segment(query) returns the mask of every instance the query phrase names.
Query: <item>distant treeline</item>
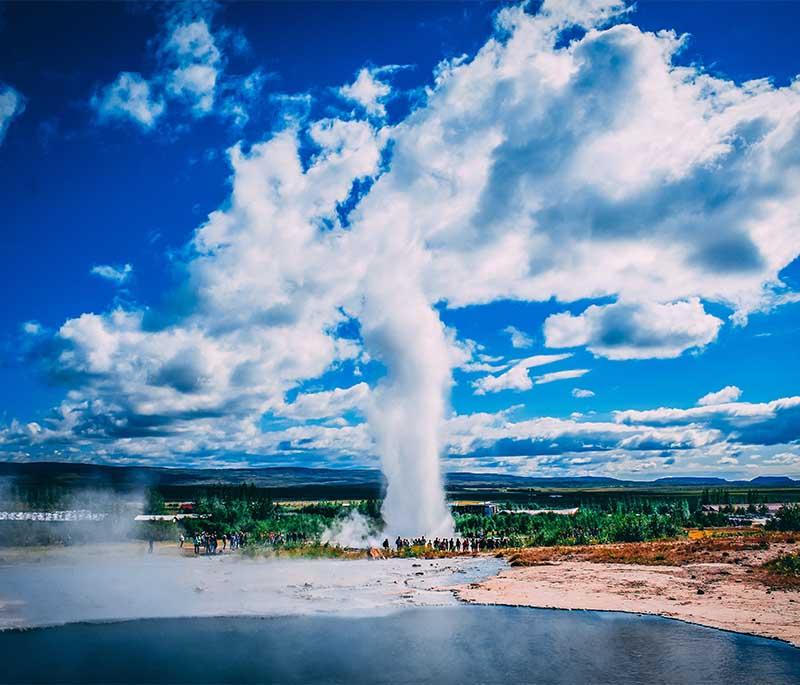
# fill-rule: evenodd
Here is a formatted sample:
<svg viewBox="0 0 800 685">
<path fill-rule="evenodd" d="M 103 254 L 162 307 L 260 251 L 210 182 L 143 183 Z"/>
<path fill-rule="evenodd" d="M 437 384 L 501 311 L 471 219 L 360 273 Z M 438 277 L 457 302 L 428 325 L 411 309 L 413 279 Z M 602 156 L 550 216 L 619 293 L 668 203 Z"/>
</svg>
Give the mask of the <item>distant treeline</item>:
<svg viewBox="0 0 800 685">
<path fill-rule="evenodd" d="M 0 522 L 0 545 L 73 543 L 114 539 L 170 539 L 209 531 L 222 535 L 243 531 L 253 543 L 274 544 L 274 540 L 299 545 L 318 542 L 323 532 L 355 510 L 368 519 L 376 530 L 381 528 L 381 500 L 377 497 L 363 498 L 348 506 L 336 501 L 323 500 L 291 505 L 274 498 L 273 490 L 248 484 L 144 489 L 138 494 L 138 511 L 131 511 L 130 492 L 127 501 L 111 492 L 78 489 L 64 485 L 12 487 L 5 490 L 2 496 L 11 508 L 46 511 L 70 508 L 101 510 L 110 515 L 105 522 L 70 525 L 64 523 Z M 457 532 L 467 537 L 508 537 L 517 545 L 569 545 L 608 542 L 630 542 L 683 536 L 686 528 L 726 526 L 731 514 L 766 514 L 765 503 L 775 500 L 773 490 L 704 487 L 688 497 L 661 490 L 653 494 L 623 490 L 551 494 L 538 492 L 528 501 L 494 499 L 508 512 L 493 515 L 455 514 Z M 184 520 L 178 525 L 171 522 L 133 523 L 134 513 L 169 514 L 177 511 L 166 503 L 193 502 L 192 512 L 200 517 Z M 769 524 L 777 530 L 800 530 L 800 505 L 786 506 Z M 548 513 L 533 515 L 516 510 L 522 507 L 545 508 L 579 506 L 577 515 Z M 720 511 L 705 511 L 706 504 L 720 505 Z"/>
<path fill-rule="evenodd" d="M 68 508 L 92 507 L 100 491 L 109 493 L 105 507 L 121 506 L 121 502 L 143 496 L 144 492 L 156 493 L 165 501 L 194 501 L 216 497 L 224 500 L 234 498 L 281 500 L 285 499 L 328 501 L 341 499 L 362 500 L 381 499 L 380 487 L 368 485 L 318 485 L 287 488 L 267 488 L 249 483 L 230 485 L 215 484 L 207 485 L 143 486 L 123 490 L 94 483 L 87 485 L 77 479 L 68 483 L 13 479 L 0 484 L 0 510 L 34 510 L 49 511 Z M 490 500 L 514 506 L 534 508 L 572 507 L 613 511 L 620 501 L 632 508 L 638 500 L 650 501 L 687 502 L 693 511 L 705 504 L 721 504 L 742 505 L 783 502 L 800 502 L 800 487 L 734 488 L 727 486 L 692 488 L 682 486 L 673 488 L 643 489 L 624 487 L 605 489 L 565 489 L 554 491 L 532 488 L 502 489 L 475 487 L 450 492 L 450 499 Z"/>
<path fill-rule="evenodd" d="M 506 505 L 510 511 L 489 516 L 476 514 L 455 514 L 454 519 L 457 532 L 463 536 L 480 538 L 497 537 L 510 538 L 517 545 L 570 545 L 609 542 L 629 542 L 678 537 L 684 535 L 686 528 L 725 526 L 731 513 L 765 514 L 765 506 L 753 503 L 737 508 L 731 505 L 720 511 L 704 511 L 699 499 L 694 506 L 687 500 L 635 497 L 622 497 L 582 509 L 573 515 L 546 513 L 534 515 L 513 510 L 513 505 Z M 297 507 L 289 507 L 273 502 L 268 496 L 256 496 L 241 489 L 229 488 L 198 500 L 194 510 L 204 518 L 185 520 L 182 524 L 189 535 L 204 531 L 224 534 L 236 531 L 246 531 L 252 541 L 266 541 L 275 536 L 290 536 L 298 542 L 315 541 L 338 519 L 345 519 L 354 509 L 372 522 L 375 528 L 380 528 L 380 499 L 364 500 L 351 507 L 337 502 L 319 502 Z M 800 506 L 790 506 L 780 511 L 771 527 L 782 530 L 800 530 Z"/>
</svg>

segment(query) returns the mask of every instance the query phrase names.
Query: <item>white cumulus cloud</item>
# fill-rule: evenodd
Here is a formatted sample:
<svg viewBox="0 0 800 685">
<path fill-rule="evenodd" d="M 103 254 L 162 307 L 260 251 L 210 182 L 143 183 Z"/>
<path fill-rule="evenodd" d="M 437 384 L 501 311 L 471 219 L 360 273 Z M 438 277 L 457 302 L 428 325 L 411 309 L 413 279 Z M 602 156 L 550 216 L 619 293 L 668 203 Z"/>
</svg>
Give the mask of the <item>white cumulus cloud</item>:
<svg viewBox="0 0 800 685">
<path fill-rule="evenodd" d="M 15 89 L 9 85 L 0 82 L 0 144 L 2 144 L 10 125 L 13 120 L 24 112 L 26 104 L 25 98 Z"/>
<path fill-rule="evenodd" d="M 362 106 L 369 115 L 383 117 L 386 113 L 384 103 L 391 92 L 391 87 L 383 81 L 379 80 L 377 71 L 362 67 L 353 83 L 343 86 L 338 90 L 342 97 L 350 101 L 355 102 Z"/>
<path fill-rule="evenodd" d="M 557 354 L 553 355 L 535 355 L 514 363 L 510 369 L 499 375 L 487 375 L 475 380 L 472 384 L 475 389 L 475 395 L 481 395 L 499 392 L 505 390 L 512 390 L 523 391 L 532 389 L 534 382 L 529 373 L 529 369 L 563 360 L 569 358 L 572 354 Z M 540 383 L 549 382 L 546 375 L 537 377 L 536 382 Z"/>
<path fill-rule="evenodd" d="M 101 122 L 117 119 L 130 119 L 145 129 L 152 129 L 167 111 L 168 101 L 170 112 L 189 112 L 195 119 L 215 113 L 241 126 L 249 119 L 248 106 L 259 94 L 264 81 L 264 74 L 258 69 L 246 76 L 231 76 L 226 74 L 227 61 L 221 44 L 236 46 L 241 36 L 224 28 L 216 32 L 212 30 L 213 5 L 174 5 L 167 7 L 165 24 L 153 50 L 157 68 L 148 76 L 129 71 L 121 72 L 112 83 L 103 87 L 91 97 L 90 104 L 96 111 Z"/>
<path fill-rule="evenodd" d="M 221 65 L 222 57 L 206 19 L 198 19 L 189 23 L 177 25 L 161 50 L 171 68 L 167 81 L 168 94 L 188 99 L 194 113 L 199 116 L 207 114 L 213 110 L 218 76 Z"/>
<path fill-rule="evenodd" d="M 96 265 L 91 268 L 90 273 L 119 285 L 123 284 L 129 280 L 133 272 L 133 268 L 131 264 L 127 263 L 121 266 L 103 265 Z"/>
<path fill-rule="evenodd" d="M 665 304 L 651 303 L 618 303 L 607 305 L 592 305 L 579 315 L 575 316 L 567 312 L 549 316 L 545 321 L 544 330 L 546 346 L 556 348 L 584 346 L 597 355 L 617 360 L 651 358 L 672 358 L 680 356 L 685 350 L 704 347 L 716 339 L 722 320 L 706 313 L 698 298 Z"/>
<path fill-rule="evenodd" d="M 96 111 L 101 121 L 129 119 L 146 129 L 152 128 L 165 109 L 165 105 L 162 99 L 154 99 L 150 84 L 139 73 L 121 72 L 115 81 L 104 88 L 92 97 L 91 104 Z"/>
<path fill-rule="evenodd" d="M 299 394 L 292 403 L 287 404 L 276 411 L 280 415 L 298 419 L 316 419 L 336 417 L 347 411 L 353 410 L 364 411 L 370 396 L 370 389 L 367 383 L 362 382 L 347 388 L 337 388 L 327 391 Z"/>
<path fill-rule="evenodd" d="M 711 392 L 698 399 L 697 404 L 701 406 L 705 406 L 722 404 L 730 402 L 735 402 L 741 397 L 742 391 L 737 386 L 729 385 L 716 392 Z"/>
<path fill-rule="evenodd" d="M 532 347 L 534 341 L 530 336 L 513 326 L 508 326 L 502 330 L 509 336 L 511 343 L 514 348 L 521 349 Z"/>
<path fill-rule="evenodd" d="M 43 328 L 41 324 L 37 321 L 31 320 L 32 321 L 27 321 L 22 324 L 22 329 L 25 334 L 33 336 L 39 335 L 43 332 Z"/>
</svg>

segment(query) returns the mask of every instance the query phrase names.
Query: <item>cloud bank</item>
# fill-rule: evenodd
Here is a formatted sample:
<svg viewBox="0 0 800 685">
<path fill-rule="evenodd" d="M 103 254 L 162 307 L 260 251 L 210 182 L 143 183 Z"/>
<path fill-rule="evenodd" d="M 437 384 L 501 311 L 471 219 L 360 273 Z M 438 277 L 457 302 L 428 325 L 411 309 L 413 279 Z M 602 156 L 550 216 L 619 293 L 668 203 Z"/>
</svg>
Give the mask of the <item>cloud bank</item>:
<svg viewBox="0 0 800 685">
<path fill-rule="evenodd" d="M 230 149 L 231 189 L 228 199 L 199 226 L 186 250 L 180 308 L 169 312 L 128 305 L 72 318 L 36 344 L 35 355 L 48 378 L 69 388 L 47 422 L 12 423 L 3 431 L 0 447 L 16 459 L 57 452 L 64 458 L 261 461 L 279 458 L 349 464 L 380 458 L 391 483 L 386 506 L 433 525 L 446 525 L 440 494 L 439 453 L 451 454 L 453 466 L 511 468 L 509 460 L 528 458 L 526 469 L 666 468 L 678 458 L 705 450 L 717 460 L 756 445 L 794 455 L 797 397 L 750 405 L 729 394 L 688 409 L 621 410 L 605 421 L 546 418 L 512 422 L 506 413 L 454 416 L 448 404 L 455 367 L 487 374 L 471 382 L 475 395 L 532 390 L 535 385 L 583 376 L 589 369 L 565 369 L 532 376 L 529 369 L 568 358 L 571 353 L 542 354 L 502 363 L 473 357 L 458 332 L 444 327 L 438 311 L 510 300 L 556 303 L 562 310 L 547 318 L 542 334 L 549 349 L 583 348 L 610 360 L 669 359 L 713 345 L 725 326 L 746 324 L 748 315 L 793 300 L 778 274 L 800 254 L 800 156 L 800 83 L 778 88 L 766 79 L 739 84 L 676 62 L 686 39 L 667 29 L 653 34 L 628 23 L 622 2 L 545 2 L 534 16 L 521 7 L 506 7 L 496 14 L 494 34 L 477 53 L 440 64 L 421 104 L 399 123 L 386 123 L 384 105 L 389 93 L 376 71 L 366 68 L 338 92 L 361 109 L 312 121 L 297 116 L 259 141 L 244 141 Z M 143 128 L 154 128 L 168 107 L 183 106 L 192 118 L 224 111 L 225 53 L 208 17 L 171 18 L 158 50 L 159 72 L 148 78 L 125 71 L 92 100 L 100 118 L 129 118 Z M 376 379 L 305 393 L 304 385 L 333 372 L 345 374 L 372 363 L 383 367 Z M 414 513 L 398 494 L 423 483 L 429 490 Z M 530 346 L 529 338 L 508 330 L 514 347 Z M 274 416 L 291 425 L 264 426 Z"/>
</svg>

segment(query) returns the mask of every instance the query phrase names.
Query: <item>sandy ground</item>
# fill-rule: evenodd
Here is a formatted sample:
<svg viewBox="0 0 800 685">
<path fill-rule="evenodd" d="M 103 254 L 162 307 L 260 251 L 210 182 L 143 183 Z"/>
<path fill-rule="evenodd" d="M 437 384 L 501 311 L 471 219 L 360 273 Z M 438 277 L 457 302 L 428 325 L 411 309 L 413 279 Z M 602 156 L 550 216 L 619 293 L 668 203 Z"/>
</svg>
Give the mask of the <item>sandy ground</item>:
<svg viewBox="0 0 800 685">
<path fill-rule="evenodd" d="M 104 544 L 64 548 L 0 549 L 0 629 L 53 625 L 71 622 L 167 617 L 252 615 L 264 616 L 333 612 L 353 614 L 386 612 L 411 606 L 458 604 L 450 589 L 455 584 L 483 579 L 495 574 L 505 563 L 490 557 L 439 559 L 332 560 L 284 559 L 246 559 L 237 554 L 193 557 L 190 548 L 186 557 L 173 545 L 158 545 L 151 555 L 143 544 Z"/>
<path fill-rule="evenodd" d="M 687 554 L 688 559 L 679 565 L 664 565 L 664 554 L 655 555 L 659 563 L 610 563 L 596 560 L 603 557 L 602 550 L 594 550 L 589 558 L 581 559 L 579 554 L 545 553 L 541 561 L 533 551 L 526 562 L 524 555 L 515 563 L 532 564 L 503 570 L 496 576 L 481 582 L 465 584 L 456 589 L 457 596 L 465 602 L 567 609 L 618 611 L 658 615 L 722 629 L 781 639 L 800 647 L 800 591 L 772 588 L 761 570 L 763 563 L 781 554 L 798 551 L 798 544 L 772 544 L 768 549 L 736 550 L 732 552 Z M 707 555 L 708 561 L 693 560 Z"/>
</svg>

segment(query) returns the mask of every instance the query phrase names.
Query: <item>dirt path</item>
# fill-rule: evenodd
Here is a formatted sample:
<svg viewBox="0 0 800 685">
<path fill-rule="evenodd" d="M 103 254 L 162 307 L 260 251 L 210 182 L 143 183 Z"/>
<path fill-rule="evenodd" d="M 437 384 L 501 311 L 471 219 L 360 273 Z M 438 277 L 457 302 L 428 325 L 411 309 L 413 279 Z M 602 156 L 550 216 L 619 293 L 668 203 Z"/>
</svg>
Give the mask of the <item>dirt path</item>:
<svg viewBox="0 0 800 685">
<path fill-rule="evenodd" d="M 510 558 L 514 566 L 483 582 L 462 586 L 456 591 L 459 598 L 470 603 L 514 605 L 547 608 L 605 610 L 661 615 L 707 626 L 781 639 L 800 647 L 800 593 L 795 589 L 776 589 L 776 579 L 763 570 L 763 564 L 781 554 L 798 551 L 798 544 L 781 541 L 764 548 L 750 541 L 730 542 L 671 543 L 660 548 L 661 542 L 639 545 L 612 545 L 589 548 L 527 550 Z M 643 562 L 630 564 L 631 559 Z"/>
</svg>

